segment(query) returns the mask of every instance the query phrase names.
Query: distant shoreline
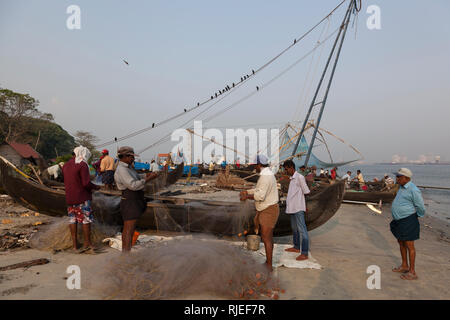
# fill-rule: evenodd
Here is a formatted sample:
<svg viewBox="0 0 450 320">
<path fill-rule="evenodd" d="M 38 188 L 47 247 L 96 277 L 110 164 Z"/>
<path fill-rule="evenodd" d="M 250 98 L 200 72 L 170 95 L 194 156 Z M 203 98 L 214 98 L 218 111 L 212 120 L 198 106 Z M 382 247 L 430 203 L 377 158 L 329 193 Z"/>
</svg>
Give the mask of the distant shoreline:
<svg viewBox="0 0 450 320">
<path fill-rule="evenodd" d="M 400 162 L 398 163 L 373 163 L 376 165 L 450 165 L 450 162 L 434 163 L 412 163 L 406 162 L 400 163 Z"/>
</svg>

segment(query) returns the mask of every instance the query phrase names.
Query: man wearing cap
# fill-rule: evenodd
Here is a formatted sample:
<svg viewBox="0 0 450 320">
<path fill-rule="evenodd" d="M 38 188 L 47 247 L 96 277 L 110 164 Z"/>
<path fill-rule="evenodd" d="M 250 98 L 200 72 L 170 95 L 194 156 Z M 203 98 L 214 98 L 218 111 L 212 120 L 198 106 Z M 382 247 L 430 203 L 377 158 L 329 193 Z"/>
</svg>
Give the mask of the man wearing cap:
<svg viewBox="0 0 450 320">
<path fill-rule="evenodd" d="M 106 189 L 112 190 L 113 189 L 114 177 L 114 159 L 110 156 L 109 155 L 109 151 L 105 148 L 102 152 L 102 159 L 100 165 L 100 170 L 102 178 L 102 183 L 105 185 Z"/>
<path fill-rule="evenodd" d="M 265 246 L 266 258 L 265 264 L 270 271 L 272 271 L 273 235 L 273 230 L 277 222 L 279 214 L 279 208 L 278 204 L 279 200 L 276 177 L 273 172 L 269 167 L 267 157 L 263 155 L 259 155 L 256 157 L 255 166 L 256 172 L 260 174 L 255 188 L 240 193 L 241 202 L 247 199 L 251 199 L 255 200 L 255 207 L 257 212 L 254 221 L 256 230 L 261 231 L 261 238 Z"/>
<path fill-rule="evenodd" d="M 400 168 L 396 174 L 396 181 L 400 186 L 392 205 L 391 210 L 393 219 L 390 224 L 391 231 L 398 241 L 400 248 L 402 262 L 401 266 L 392 269 L 392 271 L 402 273 L 401 278 L 407 280 L 414 280 L 418 278 L 415 271 L 415 259 L 416 253 L 414 245 L 414 241 L 419 239 L 420 227 L 418 217 L 423 217 L 425 213 L 425 207 L 421 192 L 411 181 L 412 173 L 408 168 Z M 408 263 L 408 255 L 409 257 L 409 266 Z"/>
<path fill-rule="evenodd" d="M 153 172 L 145 174 L 138 174 L 132 167 L 135 158 L 135 154 L 133 148 L 126 146 L 123 147 L 119 148 L 118 153 L 119 163 L 114 174 L 114 179 L 117 187 L 122 193 L 120 205 L 120 209 L 124 224 L 122 234 L 122 252 L 129 252 L 131 249 L 132 239 L 135 229 L 137 220 L 144 212 L 146 208 L 146 203 L 144 195 L 144 187 L 146 182 L 155 178 L 159 175 Z"/>
<path fill-rule="evenodd" d="M 93 217 L 91 205 L 92 197 L 92 191 L 101 188 L 90 181 L 89 168 L 87 162 L 91 155 L 90 151 L 86 147 L 80 146 L 74 149 L 75 156 L 65 163 L 63 170 L 65 189 L 65 193 L 67 208 L 69 219 L 69 224 L 73 245 L 73 251 L 77 250 L 77 224 L 82 224 L 84 243 L 83 247 L 80 252 L 83 251 L 93 250 L 90 238 L 90 225 L 93 221 Z"/>
</svg>

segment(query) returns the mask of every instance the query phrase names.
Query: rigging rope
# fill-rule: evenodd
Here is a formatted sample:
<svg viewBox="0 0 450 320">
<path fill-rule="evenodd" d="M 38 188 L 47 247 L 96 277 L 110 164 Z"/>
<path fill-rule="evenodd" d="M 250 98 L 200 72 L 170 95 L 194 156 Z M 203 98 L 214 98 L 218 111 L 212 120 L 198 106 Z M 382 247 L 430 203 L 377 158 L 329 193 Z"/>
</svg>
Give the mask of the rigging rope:
<svg viewBox="0 0 450 320">
<path fill-rule="evenodd" d="M 316 24 L 300 37 L 294 40 L 294 43 L 293 43 L 273 58 L 246 77 L 239 82 L 232 88 L 225 92 L 230 93 L 241 86 L 244 83 L 271 64 L 291 48 L 296 45 L 302 40 L 325 20 L 335 12 L 340 6 L 348 0 L 342 0 L 335 8 Z M 157 123 L 153 123 L 152 125 L 124 136 L 106 142 L 95 146 L 97 148 L 101 148 L 130 138 L 143 133 L 157 127 L 167 123 L 180 117 L 187 113 L 191 112 L 197 109 L 210 102 L 213 99 L 209 99 L 202 102 L 191 108 L 187 108 L 182 112 L 167 119 Z"/>
<path fill-rule="evenodd" d="M 224 109 L 203 120 L 203 121 L 207 122 L 213 119 L 230 110 L 244 101 L 248 99 L 258 92 L 267 87 L 302 61 L 321 46 L 331 38 L 334 34 L 338 32 L 341 27 L 340 26 L 326 38 L 307 53 L 285 69 L 280 73 L 276 76 L 267 82 L 260 86 L 259 90 L 254 91 L 235 102 L 230 105 Z M 159 144 L 167 141 L 171 134 L 171 132 L 156 142 L 144 148 L 138 152 L 139 154 Z M 201 112 L 197 115 L 185 122 L 181 127 L 183 127 L 195 119 L 201 114 L 209 110 L 214 104 Z M 230 93 L 226 94 L 229 95 Z"/>
</svg>

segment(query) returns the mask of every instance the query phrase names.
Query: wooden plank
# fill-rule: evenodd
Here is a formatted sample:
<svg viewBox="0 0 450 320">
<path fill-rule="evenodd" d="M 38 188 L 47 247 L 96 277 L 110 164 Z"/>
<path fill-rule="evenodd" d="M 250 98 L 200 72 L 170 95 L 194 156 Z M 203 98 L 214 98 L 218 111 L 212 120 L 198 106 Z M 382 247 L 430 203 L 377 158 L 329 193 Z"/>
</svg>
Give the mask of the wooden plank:
<svg viewBox="0 0 450 320">
<path fill-rule="evenodd" d="M 37 259 L 23 262 L 11 265 L 6 266 L 4 267 L 0 267 L 0 271 L 4 271 L 9 270 L 20 268 L 26 268 L 37 265 L 41 265 L 46 264 L 50 262 L 48 259 L 40 258 L 42 259 Z"/>
</svg>

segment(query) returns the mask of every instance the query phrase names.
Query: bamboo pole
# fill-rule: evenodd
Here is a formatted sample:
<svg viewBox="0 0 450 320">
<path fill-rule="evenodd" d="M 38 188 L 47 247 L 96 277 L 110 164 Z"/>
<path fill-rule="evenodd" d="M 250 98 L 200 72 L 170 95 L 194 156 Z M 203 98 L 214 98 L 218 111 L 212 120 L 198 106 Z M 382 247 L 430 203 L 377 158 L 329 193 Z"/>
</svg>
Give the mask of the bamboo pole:
<svg viewBox="0 0 450 320">
<path fill-rule="evenodd" d="M 32 169 L 33 172 L 36 176 L 38 180 L 41 185 L 45 185 L 44 184 L 37 173 L 33 166 L 31 164 L 27 165 Z"/>
<path fill-rule="evenodd" d="M 428 186 L 418 186 L 416 187 L 427 189 L 427 188 L 432 189 L 439 189 L 446 190 L 450 190 L 450 187 L 444 187 Z"/>
</svg>

